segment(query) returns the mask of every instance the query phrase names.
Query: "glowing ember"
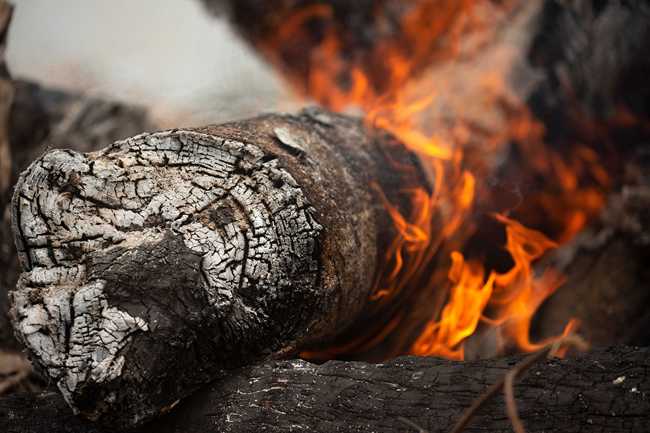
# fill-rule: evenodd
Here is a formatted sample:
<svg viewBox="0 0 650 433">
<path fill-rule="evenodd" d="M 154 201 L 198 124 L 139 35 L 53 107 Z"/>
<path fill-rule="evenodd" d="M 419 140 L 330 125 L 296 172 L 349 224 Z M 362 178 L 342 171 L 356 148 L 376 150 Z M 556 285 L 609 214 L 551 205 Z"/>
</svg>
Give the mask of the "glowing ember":
<svg viewBox="0 0 650 433">
<path fill-rule="evenodd" d="M 603 205 L 603 188 L 610 182 L 594 151 L 580 145 L 562 155 L 544 143 L 545 129 L 513 93 L 505 77 L 513 62 L 511 53 L 496 51 L 481 57 L 503 22 L 516 14 L 525 16 L 523 3 L 460 0 L 422 0 L 410 2 L 386 0 L 374 2 L 373 19 L 375 31 L 372 43 L 351 51 L 347 34 L 329 5 L 317 4 L 276 16 L 279 30 L 267 39 L 256 42 L 264 54 L 280 69 L 301 94 L 333 110 L 362 109 L 369 124 L 389 131 L 418 156 L 430 180 L 430 187 L 405 190 L 411 204 L 410 214 L 404 215 L 377 190 L 391 216 L 397 233 L 385 254 L 385 266 L 378 276 L 371 300 L 379 306 L 392 304 L 405 291 L 415 287 L 423 294 L 440 292 L 445 286 L 450 286 L 438 309 L 415 338 L 404 335 L 410 353 L 464 359 L 464 342 L 481 328 L 492 329 L 502 350 L 534 351 L 550 341 L 530 342 L 531 321 L 540 304 L 562 284 L 562 277 L 551 269 L 537 276 L 532 266 L 546 251 L 572 238 Z M 488 271 L 482 261 L 466 258 L 462 251 L 465 242 L 474 233 L 476 204 L 492 201 L 492 192 L 485 179 L 508 145 L 514 142 L 522 156 L 522 173 L 545 180 L 542 190 L 518 202 L 515 214 L 529 224 L 547 229 L 556 243 L 540 231 L 530 229 L 501 213 L 495 217 L 506 229 L 506 249 L 514 263 L 507 272 Z M 385 326 L 318 354 L 308 353 L 304 356 L 329 357 L 368 349 L 401 329 L 412 319 L 407 312 L 397 311 Z M 446 257 L 452 258 L 445 282 L 436 277 L 432 270 L 445 262 Z M 418 76 L 426 68 L 433 81 Z M 400 16 L 399 22 L 389 22 L 388 17 Z M 569 322 L 567 331 L 576 325 Z"/>
</svg>

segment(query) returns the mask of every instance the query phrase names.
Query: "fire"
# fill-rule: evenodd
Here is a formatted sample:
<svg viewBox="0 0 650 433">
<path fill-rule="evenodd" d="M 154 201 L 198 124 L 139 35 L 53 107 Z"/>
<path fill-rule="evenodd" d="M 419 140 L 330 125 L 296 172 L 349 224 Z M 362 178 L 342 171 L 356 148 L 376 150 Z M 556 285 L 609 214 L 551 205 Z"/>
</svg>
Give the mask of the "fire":
<svg viewBox="0 0 650 433">
<path fill-rule="evenodd" d="M 533 316 L 545 299 L 562 284 L 562 276 L 550 269 L 538 276 L 533 266 L 546 252 L 571 239 L 604 205 L 603 189 L 610 181 L 595 152 L 581 145 L 565 155 L 544 144 L 545 129 L 520 100 L 510 94 L 498 65 L 491 69 L 482 66 L 460 84 L 453 82 L 456 74 L 444 70 L 433 84 L 416 80 L 420 71 L 437 64 L 452 65 L 486 48 L 500 21 L 524 6 L 518 1 L 424 0 L 409 2 L 383 0 L 375 2 L 372 18 L 375 30 L 372 43 L 351 49 L 348 36 L 330 5 L 318 3 L 281 13 L 276 17 L 278 31 L 257 43 L 262 52 L 285 75 L 301 95 L 336 111 L 361 109 L 368 124 L 389 131 L 419 157 L 430 181 L 430 188 L 411 188 L 403 191 L 412 205 L 408 216 L 401 213 L 375 184 L 375 190 L 392 218 L 396 234 L 385 253 L 385 265 L 376 279 L 371 301 L 381 306 L 393 302 L 409 287 L 417 286 L 419 293 L 432 295 L 449 286 L 443 301 L 407 347 L 409 353 L 461 359 L 465 357 L 465 342 L 483 328 L 495 333 L 501 349 L 536 350 L 550 341 L 531 342 L 530 331 Z M 478 202 L 490 201 L 490 190 L 485 181 L 489 168 L 512 142 L 523 156 L 522 173 L 543 178 L 549 184 L 519 205 L 514 213 L 528 222 L 548 229 L 556 240 L 501 213 L 494 216 L 505 229 L 507 251 L 513 264 L 507 271 L 488 270 L 482 261 L 468 258 L 461 250 L 476 229 L 473 216 Z M 329 357 L 368 349 L 400 330 L 409 319 L 408 311 L 395 313 L 384 327 L 370 335 L 362 335 L 320 354 Z M 441 262 L 440 256 L 451 258 L 446 282 L 434 277 L 432 269 Z M 487 126 L 474 123 L 472 110 L 491 118 Z M 462 94 L 466 82 L 477 82 L 475 95 Z M 498 53 L 492 57 L 508 63 L 508 53 Z M 388 21 L 388 16 L 400 16 L 398 23 Z M 303 353 L 314 358 L 319 354 Z M 572 321 L 566 329 L 576 326 Z"/>
<path fill-rule="evenodd" d="M 531 343 L 529 339 L 530 324 L 533 316 L 542 302 L 562 283 L 562 277 L 551 270 L 536 278 L 531 264 L 543 255 L 545 251 L 558 246 L 540 232 L 529 229 L 517 222 L 501 215 L 496 215 L 497 219 L 505 224 L 507 237 L 506 249 L 512 257 L 514 264 L 510 270 L 504 273 L 493 271 L 485 279 L 485 270 L 481 263 L 474 261 L 466 261 L 460 252 L 452 252 L 452 265 L 449 272 L 449 280 L 454 284 L 450 290 L 449 301 L 442 311 L 440 319 L 430 321 L 412 347 L 412 353 L 420 355 L 438 355 L 453 359 L 464 359 L 463 341 L 474 333 L 481 322 L 497 328 L 503 340 L 514 342 L 522 351 L 536 351 L 551 342 Z"/>
<path fill-rule="evenodd" d="M 437 355 L 452 359 L 464 359 L 463 341 L 474 333 L 484 310 L 494 290 L 494 278 L 492 274 L 485 282 L 483 266 L 477 262 L 466 262 L 461 252 L 454 251 L 451 256 L 452 263 L 448 276 L 453 285 L 450 291 L 449 299 L 441 314 L 440 319 L 430 321 L 412 347 L 412 353 L 420 355 Z"/>
</svg>

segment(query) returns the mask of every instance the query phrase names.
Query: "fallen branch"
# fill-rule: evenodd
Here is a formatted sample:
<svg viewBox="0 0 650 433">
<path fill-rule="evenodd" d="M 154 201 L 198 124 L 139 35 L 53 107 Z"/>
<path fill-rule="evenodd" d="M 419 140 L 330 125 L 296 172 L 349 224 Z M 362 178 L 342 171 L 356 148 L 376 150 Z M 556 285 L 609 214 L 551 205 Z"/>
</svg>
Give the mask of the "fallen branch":
<svg viewBox="0 0 650 433">
<path fill-rule="evenodd" d="M 382 364 L 333 361 L 319 366 L 302 361 L 271 361 L 241 370 L 201 391 L 176 407 L 166 416 L 141 430 L 165 433 L 255 432 L 264 431 L 269 433 L 290 431 L 341 432 L 373 431 L 377 432 L 414 431 L 398 418 L 402 417 L 430 432 L 448 432 L 467 406 L 491 384 L 498 380 L 523 358 L 519 356 L 503 359 L 466 362 L 455 362 L 431 358 L 406 357 Z M 518 410 L 530 433 L 600 433 L 626 433 L 645 430 L 650 423 L 650 377 L 646 374 L 650 365 L 650 349 L 619 347 L 611 349 L 599 349 L 576 358 L 541 360 L 517 385 Z M 38 396 L 18 395 L 0 398 L 0 426 L 6 433 L 56 433 L 97 432 L 97 427 L 74 418 L 58 394 L 46 393 Z M 502 396 L 490 400 L 476 415 L 476 421 L 466 427 L 465 433 L 481 432 L 510 433 L 512 429 Z"/>
<path fill-rule="evenodd" d="M 424 184 L 411 155 L 385 132 L 366 129 L 358 120 L 310 109 L 297 116 L 268 115 L 246 121 L 192 130 L 175 130 L 142 135 L 116 143 L 103 151 L 86 154 L 57 150 L 46 153 L 25 171 L 16 188 L 13 209 L 18 250 L 25 270 L 13 295 L 13 318 L 16 331 L 37 363 L 52 378 L 73 408 L 89 418 L 123 426 L 134 426 L 157 414 L 206 383 L 278 351 L 289 352 L 315 340 L 329 338 L 349 325 L 367 303 L 380 254 L 395 236 L 389 216 L 373 186 L 377 185 L 395 207 L 406 201 L 399 192 L 415 182 Z M 409 174 L 389 169 L 391 163 L 414 167 Z"/>
</svg>

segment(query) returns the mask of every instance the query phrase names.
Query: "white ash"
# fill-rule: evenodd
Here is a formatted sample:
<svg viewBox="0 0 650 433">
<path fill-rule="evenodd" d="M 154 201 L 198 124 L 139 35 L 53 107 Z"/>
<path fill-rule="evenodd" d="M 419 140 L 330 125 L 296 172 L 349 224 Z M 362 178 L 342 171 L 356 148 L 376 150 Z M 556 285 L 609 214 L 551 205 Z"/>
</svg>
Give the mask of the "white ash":
<svg viewBox="0 0 650 433">
<path fill-rule="evenodd" d="M 130 335 L 139 331 L 147 331 L 148 327 L 144 320 L 109 306 L 103 293 L 103 281 L 95 281 L 81 287 L 67 286 L 54 286 L 48 290 L 29 289 L 14 293 L 14 307 L 18 317 L 17 329 L 27 347 L 39 357 L 39 361 L 47 370 L 50 377 L 55 378 L 57 385 L 68 402 L 72 402 L 71 396 L 75 391 L 79 383 L 86 381 L 101 383 L 119 376 L 124 364 L 124 357 L 117 354 L 128 343 Z M 22 276 L 27 279 L 31 273 L 44 273 L 41 268 Z M 36 303 L 34 297 L 40 297 Z"/>
</svg>

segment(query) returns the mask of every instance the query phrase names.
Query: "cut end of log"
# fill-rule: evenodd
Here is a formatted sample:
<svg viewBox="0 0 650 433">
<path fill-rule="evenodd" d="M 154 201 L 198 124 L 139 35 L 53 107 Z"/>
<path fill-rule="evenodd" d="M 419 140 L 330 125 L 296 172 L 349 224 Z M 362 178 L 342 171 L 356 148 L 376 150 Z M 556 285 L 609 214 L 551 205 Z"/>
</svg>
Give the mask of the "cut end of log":
<svg viewBox="0 0 650 433">
<path fill-rule="evenodd" d="M 174 130 L 142 135 L 117 142 L 103 150 L 84 154 L 68 150 L 53 150 L 38 158 L 20 177 L 12 202 L 13 230 L 23 272 L 11 297 L 13 326 L 38 367 L 57 384 L 69 405 L 82 416 L 118 427 L 133 428 L 164 412 L 202 385 L 223 377 L 230 371 L 274 355 L 281 356 L 332 338 L 352 324 L 366 307 L 381 254 L 396 232 L 372 184 L 380 185 L 386 198 L 404 213 L 410 208 L 400 191 L 407 185 L 421 184 L 424 178 L 411 154 L 390 135 L 364 126 L 359 120 L 310 108 L 297 115 L 272 115 L 191 130 Z M 409 163 L 415 170 L 386 175 L 392 162 Z"/>
<path fill-rule="evenodd" d="M 16 189 L 13 208 L 17 245 L 24 270 L 13 296 L 13 321 L 18 334 L 37 362 L 52 377 L 72 408 L 95 420 L 112 406 L 133 405 L 131 424 L 152 416 L 148 408 L 173 404 L 161 395 L 160 388 L 173 382 L 178 386 L 191 386 L 215 374 L 215 369 L 236 366 L 246 352 L 256 351 L 256 344 L 265 338 L 289 340 L 310 321 L 309 308 L 316 303 L 320 275 L 319 238 L 322 229 L 311 206 L 293 177 L 279 165 L 276 158 L 254 145 L 185 130 L 140 135 L 117 143 L 103 151 L 87 154 L 56 150 L 45 154 L 25 171 Z M 176 372 L 171 363 L 189 377 L 187 385 L 164 377 Z M 168 394 L 174 399 L 185 392 L 175 388 Z M 285 309 L 291 307 L 304 310 L 286 314 Z M 145 401 L 153 396 L 163 401 Z M 165 363 L 166 371 L 157 371 Z"/>
</svg>

